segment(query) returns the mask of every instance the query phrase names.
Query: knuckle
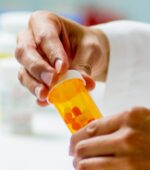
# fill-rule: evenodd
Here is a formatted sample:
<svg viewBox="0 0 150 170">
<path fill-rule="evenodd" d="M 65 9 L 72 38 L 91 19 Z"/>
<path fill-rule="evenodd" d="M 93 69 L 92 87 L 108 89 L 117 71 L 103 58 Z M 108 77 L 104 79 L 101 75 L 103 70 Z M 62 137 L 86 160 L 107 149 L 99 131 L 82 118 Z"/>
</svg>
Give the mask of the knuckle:
<svg viewBox="0 0 150 170">
<path fill-rule="evenodd" d="M 138 111 L 137 108 L 133 108 L 132 110 L 127 113 L 125 117 L 127 117 L 125 119 L 125 123 L 126 123 L 131 126 L 135 126 L 135 123 L 136 125 L 139 121 L 138 120 L 139 109 Z"/>
<path fill-rule="evenodd" d="M 78 140 L 77 139 L 76 134 L 75 134 L 71 136 L 70 143 L 70 147 L 71 155 L 74 155 L 75 150 L 75 146 L 76 146 Z"/>
<path fill-rule="evenodd" d="M 142 112 L 142 113 L 147 111 L 150 110 L 142 106 L 139 107 L 139 106 L 135 107 L 131 110 L 137 112 Z"/>
<path fill-rule="evenodd" d="M 28 22 L 28 26 L 31 27 L 32 27 L 32 24 L 33 26 L 37 19 L 38 19 L 42 16 L 43 16 L 44 11 L 38 10 L 34 12 L 30 15 L 30 17 Z"/>
<path fill-rule="evenodd" d="M 137 160 L 135 163 L 135 159 L 132 157 L 128 157 L 130 158 L 127 158 L 125 162 L 126 162 L 127 169 L 130 170 L 139 170 L 138 164 Z"/>
<path fill-rule="evenodd" d="M 50 40 L 50 34 L 49 33 L 45 31 L 40 31 L 42 32 L 39 32 L 36 38 L 36 44 L 39 45 L 42 43 L 46 42 L 49 38 Z"/>
<path fill-rule="evenodd" d="M 150 113 L 150 111 L 147 109 L 143 107 L 135 107 L 129 111 L 125 116 L 125 123 L 130 126 L 133 127 L 137 128 L 140 127 L 142 121 L 143 123 L 146 117 L 149 117 Z"/>
<path fill-rule="evenodd" d="M 71 147 L 75 145 L 76 142 L 75 137 L 76 136 L 72 135 L 70 141 L 70 145 Z"/>
<path fill-rule="evenodd" d="M 34 12 L 33 12 L 30 17 L 29 19 L 29 23 L 35 22 L 33 21 L 36 20 L 39 16 L 43 15 L 43 11 L 38 10 Z"/>
<path fill-rule="evenodd" d="M 23 77 L 24 73 L 24 71 L 25 70 L 21 69 L 20 70 L 18 73 L 18 78 L 21 84 L 23 85 L 23 79 L 24 75 Z"/>
<path fill-rule="evenodd" d="M 34 12 L 31 14 L 31 17 L 36 17 L 40 16 L 43 12 L 44 11 L 38 10 Z"/>
<path fill-rule="evenodd" d="M 95 50 L 98 51 L 99 51 L 99 43 L 95 41 L 95 43 L 94 41 L 91 45 L 90 43 L 91 48 L 95 51 Z"/>
<path fill-rule="evenodd" d="M 20 83 L 25 87 L 32 93 L 34 94 L 35 88 L 35 87 L 31 81 L 29 82 L 27 78 L 27 74 L 28 74 L 24 68 L 21 68 L 19 72 L 18 73 L 18 78 Z"/>
<path fill-rule="evenodd" d="M 38 11 L 33 12 L 31 15 L 29 20 L 33 21 L 40 17 L 44 17 L 47 18 L 50 17 L 48 16 L 53 17 L 57 15 L 52 12 L 40 10 L 36 10 Z"/>
<path fill-rule="evenodd" d="M 32 75 L 36 75 L 37 76 L 38 75 L 38 77 L 36 77 L 36 78 L 40 79 L 40 75 L 39 75 L 42 71 L 46 69 L 46 68 L 45 64 L 41 62 L 41 64 L 39 61 L 35 61 L 31 63 L 28 69 L 28 70 Z"/>
<path fill-rule="evenodd" d="M 142 107 L 134 107 L 132 110 L 132 111 L 137 113 L 138 120 L 141 121 L 139 120 L 146 119 L 144 118 L 150 115 L 150 110 L 148 108 Z"/>
<path fill-rule="evenodd" d="M 75 157 L 73 160 L 73 165 L 75 169 L 77 165 L 77 159 Z"/>
<path fill-rule="evenodd" d="M 134 120 L 136 118 L 138 113 L 136 108 L 132 109 L 128 114 L 128 119 L 130 120 Z"/>
<path fill-rule="evenodd" d="M 99 54 L 100 52 L 100 47 L 98 41 L 93 41 L 95 42 L 86 42 L 86 47 L 87 49 L 91 49 L 93 54 Z"/>
<path fill-rule="evenodd" d="M 78 165 L 78 170 L 87 170 L 87 166 L 88 168 L 86 161 L 80 161 Z"/>
<path fill-rule="evenodd" d="M 140 122 L 140 120 L 144 114 L 143 113 L 147 112 L 147 109 L 143 107 L 135 107 L 131 110 L 131 114 L 133 114 L 135 118 L 137 118 Z"/>
<path fill-rule="evenodd" d="M 131 109 L 131 112 L 140 112 L 145 108 L 143 107 L 135 107 Z"/>
<path fill-rule="evenodd" d="M 130 129 L 126 132 L 125 132 L 121 140 L 121 144 L 123 151 L 131 153 L 132 151 L 133 153 L 136 147 L 135 141 L 138 140 L 137 133 L 133 130 Z"/>
<path fill-rule="evenodd" d="M 18 61 L 20 61 L 20 59 L 21 59 L 24 52 L 24 49 L 22 45 L 17 45 L 16 49 L 15 50 L 15 56 Z"/>
<path fill-rule="evenodd" d="M 21 61 L 23 57 L 24 56 L 28 56 L 28 53 L 32 51 L 34 51 L 32 50 L 36 48 L 37 47 L 33 44 L 20 45 L 22 44 L 18 45 L 17 46 L 15 50 L 15 56 L 18 61 L 21 62 Z"/>
<path fill-rule="evenodd" d="M 76 155 L 81 156 L 79 155 L 84 155 L 85 151 L 87 147 L 86 143 L 83 141 L 82 141 L 78 144 L 77 145 L 75 149 L 75 151 Z"/>
<path fill-rule="evenodd" d="M 36 43 L 38 46 L 42 46 L 51 40 L 51 41 L 55 41 L 56 38 L 57 40 L 57 35 L 54 30 L 50 29 L 52 30 L 48 29 L 51 31 L 43 30 L 39 31 L 36 37 L 35 38 Z"/>
</svg>

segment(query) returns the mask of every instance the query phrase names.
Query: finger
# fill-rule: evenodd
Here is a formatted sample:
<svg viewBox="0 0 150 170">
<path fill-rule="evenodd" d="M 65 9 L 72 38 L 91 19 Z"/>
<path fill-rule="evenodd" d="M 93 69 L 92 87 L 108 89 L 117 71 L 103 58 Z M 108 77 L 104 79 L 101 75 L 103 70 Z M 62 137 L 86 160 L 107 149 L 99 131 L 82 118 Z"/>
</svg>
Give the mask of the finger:
<svg viewBox="0 0 150 170">
<path fill-rule="evenodd" d="M 43 102 L 47 102 L 46 100 L 48 93 L 48 88 L 34 79 L 33 77 L 29 75 L 27 71 L 23 68 L 21 68 L 18 74 L 18 78 L 23 86 L 25 86 L 31 93 L 37 97 L 39 101 Z"/>
<path fill-rule="evenodd" d="M 76 55 L 71 65 L 71 68 L 74 69 L 75 69 L 81 72 L 82 75 L 85 80 L 86 84 L 86 88 L 89 90 L 90 90 L 94 89 L 95 85 L 95 83 L 91 76 L 92 72 L 92 58 L 91 54 L 92 55 L 89 51 L 89 49 L 87 50 L 86 48 L 86 51 L 83 47 L 83 49 L 81 48 L 80 47 L 77 51 Z"/>
<path fill-rule="evenodd" d="M 38 19 L 36 13 L 36 19 L 34 15 L 32 17 L 29 25 L 33 32 L 34 38 L 37 45 L 40 46 L 40 47 L 46 55 L 49 60 L 49 61 L 54 68 L 56 69 L 57 73 L 64 73 L 69 67 L 68 57 L 66 53 L 62 43 L 59 36 L 60 36 L 61 32 L 61 24 L 56 16 L 50 16 L 48 19 L 44 17 L 43 18 L 41 14 Z M 38 24 L 41 23 L 43 24 Z"/>
<path fill-rule="evenodd" d="M 57 80 L 57 76 L 58 77 L 55 71 L 42 57 L 38 52 L 36 48 L 35 42 L 34 42 L 32 34 L 30 30 L 25 30 L 18 35 L 18 41 L 16 50 L 16 54 L 15 54 L 17 59 L 35 79 L 42 83 L 43 83 L 48 86 L 53 86 Z"/>
<path fill-rule="evenodd" d="M 150 125 L 149 127 L 150 121 L 150 110 L 148 108 L 142 107 L 135 107 L 131 109 L 128 114 L 125 115 L 125 124 L 126 122 L 127 126 L 131 126 L 132 128 L 139 129 L 143 131 L 149 131 L 150 129 Z"/>
<path fill-rule="evenodd" d="M 114 135 L 110 134 L 112 135 L 106 135 L 95 137 L 89 139 L 83 140 L 76 145 L 74 153 L 75 157 L 82 158 L 80 159 L 86 158 L 100 156 L 107 156 L 114 155 L 119 152 L 118 151 L 119 147 L 117 147 L 120 141 L 117 136 L 118 135 L 112 134 Z"/>
<path fill-rule="evenodd" d="M 78 142 L 83 140 L 86 139 L 96 136 L 98 136 L 110 134 L 118 130 L 122 124 L 122 115 L 126 114 L 126 112 L 123 112 L 123 113 L 115 115 L 115 116 L 104 118 L 93 121 L 83 128 L 81 129 L 77 132 L 71 137 L 70 146 L 70 154 L 71 156 L 74 152 L 75 147 Z"/>
<path fill-rule="evenodd" d="M 150 137 L 147 133 L 139 131 L 125 127 L 121 128 L 117 131 L 108 135 L 97 136 L 92 138 L 86 139 L 79 142 L 75 147 L 74 155 L 77 157 L 82 158 L 92 157 L 101 156 L 107 156 L 111 155 L 120 156 L 131 156 L 144 155 L 146 156 L 150 154 L 150 150 L 149 145 L 150 141 Z"/>
<path fill-rule="evenodd" d="M 48 106 L 50 104 L 46 101 L 48 100 L 42 101 L 38 99 L 37 100 L 37 104 L 42 107 Z"/>
<path fill-rule="evenodd" d="M 148 159 L 143 157 L 119 157 L 121 158 L 115 157 L 95 157 L 93 158 L 89 158 L 81 160 L 74 161 L 74 166 L 75 166 L 77 170 L 81 170 L 85 169 L 92 170 L 101 170 L 99 169 L 106 170 L 134 170 L 132 169 L 139 170 L 149 170 L 150 166 L 150 163 Z"/>
<path fill-rule="evenodd" d="M 85 71 L 84 71 L 80 69 L 82 68 L 78 69 L 82 75 L 86 83 L 86 89 L 91 90 L 93 90 L 95 87 L 95 82 L 91 76 Z"/>
<path fill-rule="evenodd" d="M 83 140 L 76 145 L 74 153 L 75 156 L 81 158 L 86 158 L 90 157 L 103 156 L 116 155 L 120 150 L 120 149 L 119 145 L 120 141 L 116 134 L 111 135 L 113 134 L 109 135 L 106 135 L 95 137 L 89 139 Z"/>
<path fill-rule="evenodd" d="M 99 169 L 106 170 L 117 170 L 115 169 L 128 170 L 123 168 L 123 163 L 121 166 L 120 164 L 119 160 L 118 162 L 117 159 L 110 157 L 95 157 L 93 158 L 89 158 L 78 161 L 75 164 L 75 166 L 77 170 L 87 169 L 90 170 L 101 170 Z M 122 163 L 122 161 L 120 162 Z"/>
</svg>

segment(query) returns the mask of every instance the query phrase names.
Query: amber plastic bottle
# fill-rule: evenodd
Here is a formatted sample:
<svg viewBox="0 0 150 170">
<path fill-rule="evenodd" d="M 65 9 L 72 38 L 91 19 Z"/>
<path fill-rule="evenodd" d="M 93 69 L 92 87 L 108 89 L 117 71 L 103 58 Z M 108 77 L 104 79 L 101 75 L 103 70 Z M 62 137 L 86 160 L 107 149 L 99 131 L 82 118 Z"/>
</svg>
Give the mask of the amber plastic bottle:
<svg viewBox="0 0 150 170">
<path fill-rule="evenodd" d="M 65 75 L 63 75 L 56 85 L 55 85 L 53 89 L 51 89 L 48 95 L 48 102 L 53 103 L 63 119 L 66 124 L 71 132 L 71 133 L 75 133 L 78 130 L 86 125 L 90 122 L 94 120 L 102 117 L 101 113 L 88 92 L 85 87 L 85 83 L 81 75 L 78 71 L 73 70 L 69 70 Z"/>
</svg>

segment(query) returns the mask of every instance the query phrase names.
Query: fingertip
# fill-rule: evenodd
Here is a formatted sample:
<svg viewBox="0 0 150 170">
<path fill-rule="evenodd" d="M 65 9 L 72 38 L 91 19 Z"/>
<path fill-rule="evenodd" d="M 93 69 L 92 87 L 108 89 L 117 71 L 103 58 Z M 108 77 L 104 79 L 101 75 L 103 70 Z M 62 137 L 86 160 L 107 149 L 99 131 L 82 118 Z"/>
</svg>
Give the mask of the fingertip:
<svg viewBox="0 0 150 170">
<path fill-rule="evenodd" d="M 50 104 L 46 101 L 41 101 L 37 99 L 37 104 L 42 107 L 48 106 Z"/>
<path fill-rule="evenodd" d="M 38 100 L 42 102 L 45 102 L 47 99 L 48 93 L 49 91 L 47 87 L 43 86 L 37 86 L 35 89 L 35 94 Z"/>
<path fill-rule="evenodd" d="M 93 90 L 95 87 L 95 82 L 92 78 L 91 76 L 84 72 L 81 73 L 86 83 L 86 88 L 89 90 Z"/>
<path fill-rule="evenodd" d="M 59 59 L 57 59 L 55 63 L 55 67 L 57 74 L 61 74 L 65 73 L 68 69 L 69 68 L 69 64 L 67 60 L 63 59 L 65 60 Z"/>
<path fill-rule="evenodd" d="M 61 59 L 57 59 L 55 63 L 55 68 L 58 75 L 60 73 L 62 69 L 63 61 Z"/>
</svg>

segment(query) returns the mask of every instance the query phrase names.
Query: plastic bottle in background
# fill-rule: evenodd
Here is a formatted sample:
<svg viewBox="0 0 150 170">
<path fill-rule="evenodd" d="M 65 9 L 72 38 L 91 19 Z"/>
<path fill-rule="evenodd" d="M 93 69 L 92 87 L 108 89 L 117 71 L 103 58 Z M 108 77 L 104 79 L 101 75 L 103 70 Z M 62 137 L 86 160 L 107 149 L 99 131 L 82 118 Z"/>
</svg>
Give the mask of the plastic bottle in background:
<svg viewBox="0 0 150 170">
<path fill-rule="evenodd" d="M 9 59 L 5 59 L 1 60 L 0 65 L 0 100 L 1 118 L 1 122 L 2 130 L 4 131 L 21 134 L 31 134 L 32 132 L 32 118 L 35 110 L 34 105 L 34 98 L 25 88 L 21 86 L 17 78 L 18 70 L 20 66 L 14 58 L 7 58 Z"/>
<path fill-rule="evenodd" d="M 9 58 L 14 56 L 14 51 L 16 44 L 16 38 L 13 34 L 7 33 L 9 32 L 0 31 L 0 59 L 2 59 Z"/>
<path fill-rule="evenodd" d="M 94 120 L 102 117 L 102 115 L 98 108 L 89 94 L 85 87 L 85 84 L 83 79 L 81 75 L 78 71 L 73 70 L 69 70 L 66 74 L 62 76 L 58 82 L 58 84 L 54 86 L 54 88 L 50 90 L 48 97 L 48 102 L 49 102 L 53 103 L 63 119 L 67 126 L 71 132 L 71 133 L 75 133 L 78 130 L 86 125 L 90 122 Z"/>
<path fill-rule="evenodd" d="M 10 11 L 12 12 L 5 12 L 0 15 L 0 27 L 1 31 L 7 32 L 16 36 L 21 30 L 25 29 L 28 23 L 29 18 L 31 14 L 31 12 L 29 11 L 12 11 L 14 12 Z"/>
</svg>

